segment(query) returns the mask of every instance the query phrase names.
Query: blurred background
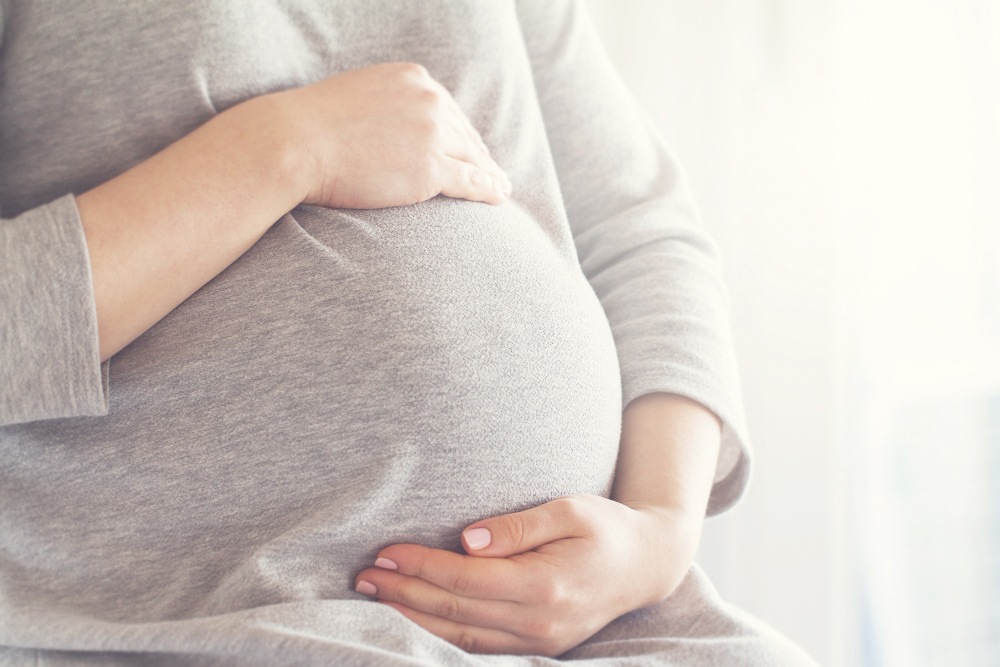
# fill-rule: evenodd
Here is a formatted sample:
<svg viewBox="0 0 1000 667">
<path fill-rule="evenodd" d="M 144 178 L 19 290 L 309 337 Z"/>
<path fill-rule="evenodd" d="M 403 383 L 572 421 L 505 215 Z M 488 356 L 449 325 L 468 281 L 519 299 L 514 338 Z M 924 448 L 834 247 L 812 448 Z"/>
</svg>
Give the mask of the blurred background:
<svg viewBox="0 0 1000 667">
<path fill-rule="evenodd" d="M 738 507 L 708 523 L 699 559 L 726 599 L 761 617 L 801 644 L 825 666 L 1000 666 L 1000 2 L 993 0 L 586 0 L 614 63 L 686 169 L 708 228 L 723 247 L 755 462 L 749 492 Z"/>
</svg>

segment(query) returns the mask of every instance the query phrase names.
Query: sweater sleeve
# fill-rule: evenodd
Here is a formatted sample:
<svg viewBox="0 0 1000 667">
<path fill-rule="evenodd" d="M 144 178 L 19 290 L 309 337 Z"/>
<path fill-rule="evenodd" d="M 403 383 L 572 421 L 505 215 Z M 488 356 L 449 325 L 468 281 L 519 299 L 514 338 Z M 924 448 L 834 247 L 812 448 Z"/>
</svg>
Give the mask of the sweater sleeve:
<svg viewBox="0 0 1000 667">
<path fill-rule="evenodd" d="M 108 414 L 108 364 L 101 365 L 98 342 L 97 319 L 86 241 L 74 197 L 69 195 L 9 219 L 0 219 L 0 426 L 39 420 Z"/>
<path fill-rule="evenodd" d="M 644 394 L 660 391 L 685 395 L 712 410 L 724 423 L 721 449 L 708 511 L 711 516 L 728 509 L 742 494 L 748 479 L 750 456 L 728 314 L 728 296 L 722 280 L 719 250 L 701 228 L 697 211 L 680 168 L 620 80 L 605 53 L 580 0 L 524 0 L 518 3 L 519 19 L 580 264 L 600 300 L 612 327 L 622 375 L 624 405 Z"/>
</svg>

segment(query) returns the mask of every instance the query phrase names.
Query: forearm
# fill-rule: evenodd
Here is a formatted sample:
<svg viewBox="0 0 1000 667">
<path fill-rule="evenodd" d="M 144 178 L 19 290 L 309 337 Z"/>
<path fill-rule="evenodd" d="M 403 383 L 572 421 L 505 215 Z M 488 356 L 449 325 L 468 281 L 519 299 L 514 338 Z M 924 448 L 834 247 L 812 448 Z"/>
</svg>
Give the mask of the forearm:
<svg viewBox="0 0 1000 667">
<path fill-rule="evenodd" d="M 439 194 L 499 205 L 510 195 L 510 183 L 448 91 L 414 63 L 388 63 L 345 72 L 310 85 L 252 99 L 225 112 L 146 161 L 77 198 L 91 262 L 102 361 L 121 349 L 243 254 L 280 216 L 301 202 L 336 208 L 379 208 L 414 204 Z"/>
<path fill-rule="evenodd" d="M 647 575 L 662 574 L 650 579 L 649 596 L 645 604 L 657 601 L 670 593 L 693 561 L 698 545 L 716 467 L 721 438 L 721 423 L 716 415 L 696 402 L 676 394 L 655 393 L 642 396 L 632 401 L 624 411 L 621 441 L 612 499 L 639 511 L 645 524 L 642 543 L 647 546 Z"/>
<path fill-rule="evenodd" d="M 76 198 L 87 240 L 97 310 L 101 360 L 105 360 L 131 342 L 243 254 L 283 214 L 299 203 L 306 194 L 296 181 L 293 144 L 264 97 L 230 109 L 147 160 Z"/>
<path fill-rule="evenodd" d="M 721 438 L 721 422 L 713 413 L 695 401 L 674 394 L 654 393 L 637 398 L 628 405 L 624 413 L 619 455 L 612 495 L 614 500 L 632 507 L 663 508 L 704 515 L 713 482 Z"/>
</svg>

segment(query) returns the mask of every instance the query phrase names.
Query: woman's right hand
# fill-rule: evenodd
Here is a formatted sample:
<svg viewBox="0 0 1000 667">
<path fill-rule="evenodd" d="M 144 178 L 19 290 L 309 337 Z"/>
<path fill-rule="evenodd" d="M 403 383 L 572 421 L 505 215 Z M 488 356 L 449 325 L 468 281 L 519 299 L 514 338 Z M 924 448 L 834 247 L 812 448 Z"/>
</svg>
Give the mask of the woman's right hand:
<svg viewBox="0 0 1000 667">
<path fill-rule="evenodd" d="M 417 64 L 386 64 L 350 71 L 302 88 L 257 97 L 232 107 L 129 170 L 77 197 L 90 259 L 98 323 L 101 360 L 107 359 L 158 321 L 250 248 L 276 220 L 302 202 L 332 207 L 377 208 L 417 203 L 439 194 L 497 204 L 505 202 L 510 185 L 451 96 Z"/>
<path fill-rule="evenodd" d="M 303 162 L 309 183 L 304 203 L 341 208 L 379 208 L 417 203 L 438 194 L 501 205 L 510 194 L 510 181 L 490 156 L 483 141 L 447 90 L 420 65 L 411 63 L 388 63 L 348 71 L 304 87 L 270 95 L 299 145 L 305 149 Z"/>
</svg>

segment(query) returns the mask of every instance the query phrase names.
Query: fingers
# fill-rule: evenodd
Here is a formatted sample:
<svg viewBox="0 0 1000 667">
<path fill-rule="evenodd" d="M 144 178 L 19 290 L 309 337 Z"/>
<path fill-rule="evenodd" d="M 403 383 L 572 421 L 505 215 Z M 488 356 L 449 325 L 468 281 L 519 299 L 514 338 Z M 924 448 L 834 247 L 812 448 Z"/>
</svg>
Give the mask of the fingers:
<svg viewBox="0 0 1000 667">
<path fill-rule="evenodd" d="M 500 183 L 502 190 L 505 185 L 509 191 L 510 183 L 506 174 L 493 159 L 481 144 L 477 133 L 474 138 L 462 125 L 468 122 L 453 117 L 449 122 L 450 135 L 445 153 L 446 156 L 474 165 L 487 172 Z"/>
<path fill-rule="evenodd" d="M 418 577 L 448 591 L 461 596 L 499 600 L 518 601 L 533 587 L 537 575 L 523 567 L 528 563 L 505 559 L 482 559 L 412 544 L 398 544 L 387 547 L 380 552 L 376 564 L 380 567 L 396 571 L 400 574 Z"/>
<path fill-rule="evenodd" d="M 511 191 L 509 183 L 504 175 L 502 180 L 495 175 L 489 170 L 471 163 L 449 156 L 445 156 L 441 169 L 441 194 L 451 197 L 484 202 L 495 205 L 503 204 L 507 199 Z"/>
<path fill-rule="evenodd" d="M 374 566 L 363 571 L 356 580 L 357 592 L 375 596 L 434 634 L 471 652 L 558 655 L 590 636 L 613 619 L 643 603 L 658 601 L 658 574 L 647 571 L 648 553 L 657 553 L 662 561 L 663 549 L 644 538 L 648 522 L 637 522 L 640 513 L 599 496 L 564 496 L 529 510 L 487 519 L 471 524 L 462 537 L 470 556 L 411 544 L 396 544 L 380 550 Z"/>
<path fill-rule="evenodd" d="M 380 600 L 400 603 L 410 608 L 455 622 L 507 630 L 525 616 L 521 604 L 505 600 L 493 600 L 465 597 L 449 592 L 422 579 L 375 567 L 364 570 L 356 579 L 356 590 L 362 594 L 374 596 Z"/>
<path fill-rule="evenodd" d="M 415 204 L 439 194 L 502 205 L 512 189 L 506 175 L 489 154 L 480 135 L 449 92 L 422 67 L 413 63 L 385 63 L 342 73 L 308 86 L 284 92 L 275 108 L 295 119 L 295 125 L 303 128 L 302 137 L 310 137 L 307 153 L 314 168 L 303 177 L 310 181 L 304 202 L 326 206 L 370 209 Z"/>
<path fill-rule="evenodd" d="M 506 174 L 492 158 L 486 145 L 481 136 L 447 90 L 436 81 L 431 81 L 432 85 L 438 90 L 440 99 L 446 107 L 449 136 L 446 156 L 473 166 L 484 172 L 496 182 L 491 184 L 481 179 L 481 174 L 465 167 L 450 165 L 445 174 L 446 181 L 442 190 L 444 195 L 495 203 L 503 203 L 495 198 L 498 190 L 505 201 L 511 191 L 511 184 Z M 464 194 L 449 194 L 444 188 L 454 192 Z"/>
<path fill-rule="evenodd" d="M 478 134 L 464 117 L 458 117 L 457 112 L 449 118 L 450 135 L 445 155 L 473 166 L 485 172 L 495 181 L 493 190 L 499 190 L 505 199 L 509 196 L 511 185 L 507 175 L 492 158 L 486 150 Z M 468 176 L 466 174 L 452 174 L 458 177 Z"/>
<path fill-rule="evenodd" d="M 541 653 L 556 655 L 572 645 L 564 643 L 566 636 L 579 632 L 578 624 L 572 619 L 566 622 L 565 603 L 569 600 L 552 567 L 534 554 L 519 555 L 509 559 L 480 559 L 416 545 L 402 544 L 384 548 L 376 561 L 376 566 L 362 571 L 355 580 L 356 591 L 389 604 L 431 632 L 467 650 L 476 652 Z M 524 604 L 507 596 L 512 594 L 525 598 Z M 447 582 L 449 589 L 435 584 L 430 580 Z"/>
<path fill-rule="evenodd" d="M 436 80 L 432 80 L 432 83 L 439 91 L 451 110 L 453 115 L 460 123 L 465 134 L 479 149 L 484 154 L 489 155 L 489 150 L 479 133 L 469 120 L 467 116 L 447 89 Z"/>
<path fill-rule="evenodd" d="M 474 127 L 458 106 L 456 102 L 452 99 L 451 104 L 461 131 L 475 149 L 477 153 L 477 158 L 489 164 L 493 165 L 501 176 L 506 178 L 506 174 L 499 167 L 492 158 L 489 150 L 478 131 Z"/>
<path fill-rule="evenodd" d="M 506 199 L 511 191 L 511 184 L 506 174 L 493 159 L 490 155 L 476 145 L 468 137 L 464 136 L 456 142 L 461 144 L 450 149 L 445 155 L 470 164 L 484 171 L 493 178 Z"/>
<path fill-rule="evenodd" d="M 543 545 L 563 539 L 588 536 L 591 528 L 587 520 L 586 499 L 578 496 L 565 496 L 536 507 L 521 512 L 485 519 L 470 525 L 462 534 L 463 545 L 469 555 L 496 557 L 505 557 L 530 551 Z"/>
<path fill-rule="evenodd" d="M 469 653 L 504 654 L 522 654 L 538 652 L 534 650 L 521 638 L 514 634 L 493 628 L 483 628 L 456 622 L 439 617 L 393 602 L 385 602 L 391 607 L 436 636 L 440 637 Z"/>
</svg>

